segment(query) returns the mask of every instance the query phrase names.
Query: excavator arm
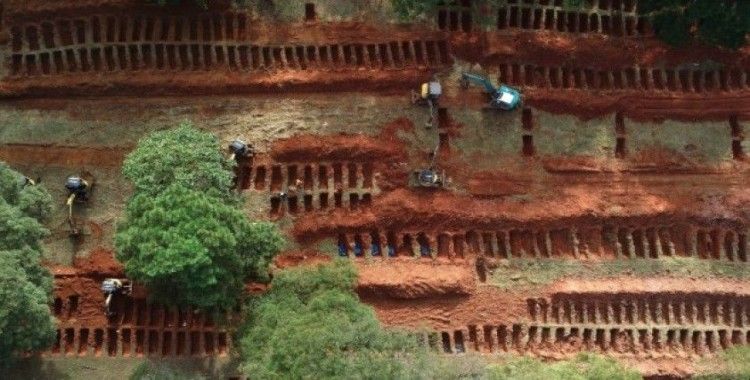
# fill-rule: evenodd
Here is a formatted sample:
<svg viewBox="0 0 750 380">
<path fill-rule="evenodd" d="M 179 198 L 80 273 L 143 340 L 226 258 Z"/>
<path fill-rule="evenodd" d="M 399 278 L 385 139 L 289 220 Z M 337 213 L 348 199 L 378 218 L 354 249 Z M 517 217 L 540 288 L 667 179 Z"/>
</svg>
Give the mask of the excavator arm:
<svg viewBox="0 0 750 380">
<path fill-rule="evenodd" d="M 68 209 L 68 221 L 71 235 L 76 236 L 80 234 L 80 230 L 77 227 L 75 221 L 73 217 L 73 204 L 76 197 L 76 193 L 71 193 L 66 202 Z"/>
<path fill-rule="evenodd" d="M 490 94 L 495 94 L 496 89 L 489 79 L 483 76 L 475 74 L 467 73 L 462 73 L 461 81 L 467 85 L 471 83 L 476 85 L 483 86 L 486 92 Z"/>
</svg>

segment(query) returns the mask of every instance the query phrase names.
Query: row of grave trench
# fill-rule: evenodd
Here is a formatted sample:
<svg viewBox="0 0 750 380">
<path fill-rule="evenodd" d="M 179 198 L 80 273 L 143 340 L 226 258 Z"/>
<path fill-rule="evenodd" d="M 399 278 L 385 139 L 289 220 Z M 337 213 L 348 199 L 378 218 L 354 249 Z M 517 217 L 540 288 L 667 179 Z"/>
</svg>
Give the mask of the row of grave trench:
<svg viewBox="0 0 750 380">
<path fill-rule="evenodd" d="M 337 234 L 338 253 L 342 256 L 356 257 L 385 255 L 389 257 L 413 257 L 463 259 L 467 257 L 481 256 L 490 259 L 532 258 L 564 258 L 583 259 L 604 257 L 615 258 L 639 258 L 686 257 L 744 263 L 748 263 L 748 248 L 747 231 L 724 228 L 705 228 L 688 224 L 682 225 L 647 226 L 638 228 L 605 224 L 600 226 L 580 227 L 564 227 L 544 229 L 515 229 L 492 231 L 475 230 L 450 232 L 411 231 L 411 232 L 376 229 L 364 232 L 344 232 Z"/>
</svg>

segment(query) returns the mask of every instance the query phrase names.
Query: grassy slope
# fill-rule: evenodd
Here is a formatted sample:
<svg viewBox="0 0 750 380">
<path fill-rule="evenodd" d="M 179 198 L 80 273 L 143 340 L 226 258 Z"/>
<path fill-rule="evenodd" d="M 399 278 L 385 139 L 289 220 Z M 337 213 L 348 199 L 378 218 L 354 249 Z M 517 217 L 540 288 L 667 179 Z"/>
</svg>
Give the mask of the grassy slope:
<svg viewBox="0 0 750 380">
<path fill-rule="evenodd" d="M 567 277 L 584 278 L 592 279 L 623 276 L 648 277 L 662 276 L 684 278 L 724 278 L 750 280 L 750 271 L 747 264 L 703 260 L 695 258 L 676 257 L 657 259 L 629 259 L 598 262 L 587 262 L 553 259 L 513 259 L 503 263 L 492 272 L 488 282 L 493 285 L 505 289 L 528 287 L 543 286 Z"/>
</svg>

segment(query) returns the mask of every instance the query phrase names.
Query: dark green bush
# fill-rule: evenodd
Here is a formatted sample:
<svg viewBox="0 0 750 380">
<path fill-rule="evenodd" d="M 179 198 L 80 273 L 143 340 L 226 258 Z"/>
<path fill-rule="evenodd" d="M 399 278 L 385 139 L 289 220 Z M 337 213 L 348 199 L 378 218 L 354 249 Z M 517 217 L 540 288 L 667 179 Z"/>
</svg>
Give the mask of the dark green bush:
<svg viewBox="0 0 750 380">
<path fill-rule="evenodd" d="M 750 31 L 750 0 L 739 0 L 735 3 L 715 0 L 642 0 L 639 4 L 640 13 L 650 16 L 653 26 L 658 37 L 670 45 L 680 47 L 692 41 L 696 41 L 707 45 L 734 49 L 738 49 L 747 43 L 746 37 Z"/>
<path fill-rule="evenodd" d="M 353 291 L 356 275 L 351 263 L 338 261 L 332 264 L 287 270 L 277 275 L 273 280 L 269 291 L 251 302 L 247 310 L 245 327 L 241 331 L 239 340 L 244 371 L 254 379 L 292 378 L 297 379 L 380 379 L 431 378 L 419 353 L 424 354 L 424 349 L 419 349 L 415 338 L 403 333 L 384 330 L 376 318 L 372 308 L 360 303 Z"/>
</svg>

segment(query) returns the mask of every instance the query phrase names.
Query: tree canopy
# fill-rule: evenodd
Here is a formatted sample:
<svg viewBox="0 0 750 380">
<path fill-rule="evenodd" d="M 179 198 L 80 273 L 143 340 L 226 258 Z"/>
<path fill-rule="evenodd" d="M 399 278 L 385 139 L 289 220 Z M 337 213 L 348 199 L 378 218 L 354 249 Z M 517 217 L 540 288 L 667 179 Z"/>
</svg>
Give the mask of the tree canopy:
<svg viewBox="0 0 750 380">
<path fill-rule="evenodd" d="M 223 155 L 217 138 L 212 134 L 200 131 L 188 124 L 181 124 L 178 128 L 155 132 L 140 140 L 136 149 L 125 158 L 122 171 L 126 178 L 133 182 L 136 193 L 156 195 L 171 184 L 178 184 L 197 191 L 206 192 L 219 197 L 230 198 L 233 176 L 232 170 L 233 163 Z"/>
<path fill-rule="evenodd" d="M 445 3 L 444 0 L 391 0 L 391 5 L 396 15 L 403 21 L 411 21 L 420 16 L 434 12 L 437 8 Z"/>
<path fill-rule="evenodd" d="M 315 378 L 356 379 L 431 378 L 425 371 L 427 367 L 423 359 L 424 349 L 419 349 L 414 338 L 403 333 L 383 330 L 376 318 L 372 308 L 360 303 L 353 291 L 356 274 L 351 264 L 344 261 L 338 261 L 332 264 L 286 270 L 275 276 L 267 293 L 253 300 L 247 309 L 246 324 L 241 333 L 240 345 L 244 371 L 259 379 L 293 378 L 310 379 Z"/>
<path fill-rule="evenodd" d="M 275 254 L 282 248 L 284 241 L 274 225 L 266 222 L 250 222 L 240 208 L 241 204 L 231 190 L 232 178 L 231 165 L 222 155 L 217 138 L 187 125 L 183 125 L 174 130 L 157 132 L 141 140 L 137 148 L 127 157 L 123 170 L 126 176 L 135 182 L 136 189 L 126 208 L 126 219 L 118 228 L 115 241 L 118 259 L 124 262 L 127 275 L 133 280 L 145 284 L 154 298 L 166 304 L 188 305 L 204 308 L 228 308 L 236 305 L 244 293 L 245 280 L 269 281 L 268 265 Z"/>
<path fill-rule="evenodd" d="M 750 31 L 750 0 L 740 0 L 733 2 L 710 0 L 642 0 L 639 4 L 639 12 L 650 16 L 657 36 L 667 43 L 673 46 L 683 46 L 692 41 L 700 42 L 708 45 L 736 49 L 746 45 L 746 37 Z"/>
<path fill-rule="evenodd" d="M 49 305 L 52 289 L 52 275 L 41 264 L 42 253 L 40 240 L 48 235 L 48 231 L 38 221 L 48 214 L 51 207 L 51 196 L 40 186 L 25 186 L 22 175 L 10 169 L 6 164 L 0 162 L 0 367 L 9 365 L 19 354 L 44 349 L 52 343 L 55 335 L 54 319 L 51 315 Z"/>
<path fill-rule="evenodd" d="M 156 299 L 169 304 L 187 304 L 202 307 L 232 307 L 243 290 L 244 280 L 250 275 L 256 275 L 267 267 L 268 260 L 279 248 L 281 240 L 274 228 L 262 223 L 250 223 L 240 210 L 229 206 L 204 193 L 173 184 L 157 195 L 136 194 L 126 208 L 126 219 L 116 237 L 118 256 L 125 264 L 125 270 L 132 279 L 145 284 Z"/>
<path fill-rule="evenodd" d="M 0 162 L 0 196 L 4 201 L 13 206 L 26 215 L 41 221 L 45 220 L 50 215 L 52 200 L 51 196 L 42 186 L 35 186 L 25 185 L 24 176 L 8 167 L 5 163 Z"/>
<path fill-rule="evenodd" d="M 649 17 L 658 37 L 669 45 L 679 47 L 695 42 L 732 49 L 738 49 L 747 43 L 747 36 L 750 31 L 750 0 L 723 1 L 715 0 L 641 0 L 638 4 L 638 13 Z M 438 8 L 455 6 L 458 2 L 439 0 L 391 0 L 391 5 L 396 16 L 403 21 L 412 21 L 417 18 L 432 15 Z M 507 0 L 479 0 L 472 3 L 474 9 L 490 9 L 508 4 Z M 582 8 L 590 6 L 591 2 L 584 0 L 563 0 L 563 6 L 573 8 Z M 477 19 L 481 19 L 482 14 L 477 14 Z"/>
</svg>

